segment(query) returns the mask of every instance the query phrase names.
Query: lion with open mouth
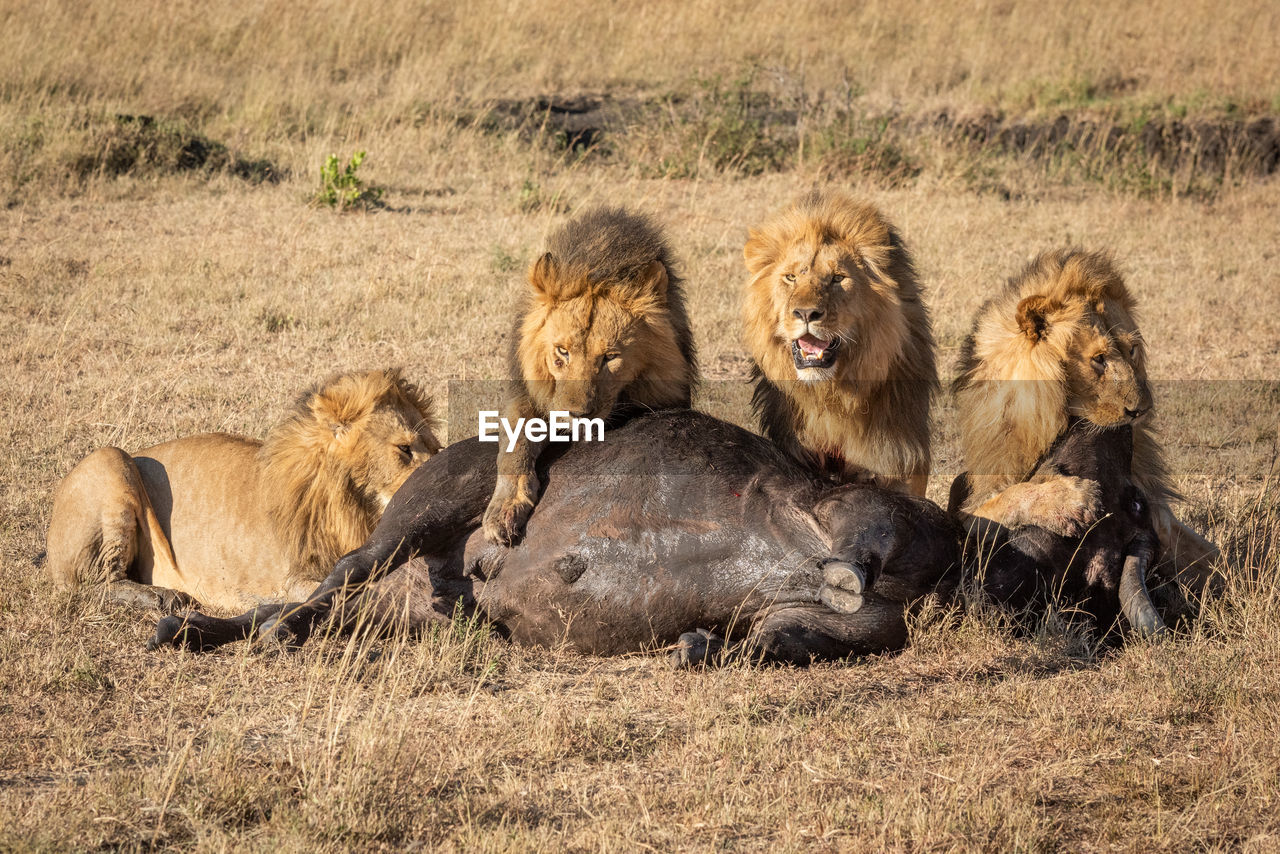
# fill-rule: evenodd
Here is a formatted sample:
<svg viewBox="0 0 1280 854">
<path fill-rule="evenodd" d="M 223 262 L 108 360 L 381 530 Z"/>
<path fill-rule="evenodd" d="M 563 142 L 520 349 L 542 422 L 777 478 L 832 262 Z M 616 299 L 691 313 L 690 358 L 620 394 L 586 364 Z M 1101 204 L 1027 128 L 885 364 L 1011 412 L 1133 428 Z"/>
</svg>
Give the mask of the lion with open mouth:
<svg viewBox="0 0 1280 854">
<path fill-rule="evenodd" d="M 751 232 L 743 253 L 750 276 L 744 308 L 745 340 L 754 361 L 754 406 L 765 434 L 804 462 L 827 471 L 840 480 L 868 480 L 923 496 L 930 468 L 930 405 L 938 384 L 931 327 L 912 262 L 900 236 L 875 207 L 839 192 L 814 190 Z"/>
</svg>

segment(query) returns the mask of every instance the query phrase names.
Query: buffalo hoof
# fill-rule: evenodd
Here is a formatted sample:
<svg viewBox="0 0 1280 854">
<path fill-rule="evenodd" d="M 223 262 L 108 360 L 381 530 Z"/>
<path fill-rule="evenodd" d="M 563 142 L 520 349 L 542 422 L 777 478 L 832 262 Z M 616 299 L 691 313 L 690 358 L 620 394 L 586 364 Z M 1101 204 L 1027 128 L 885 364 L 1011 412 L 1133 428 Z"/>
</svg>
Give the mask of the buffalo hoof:
<svg viewBox="0 0 1280 854">
<path fill-rule="evenodd" d="M 863 593 L 866 587 L 866 577 L 864 571 L 855 565 L 844 561 L 834 560 L 825 563 L 823 567 L 824 584 L 819 591 L 819 601 L 833 611 L 843 614 L 851 614 L 857 612 L 863 605 Z"/>
<path fill-rule="evenodd" d="M 687 669 L 705 666 L 724 649 L 724 642 L 722 638 L 704 629 L 699 629 L 695 631 L 683 633 L 680 637 L 675 648 L 668 653 L 668 660 L 675 669 Z"/>
<path fill-rule="evenodd" d="M 311 625 L 308 619 L 291 619 L 287 617 L 272 617 L 263 623 L 259 628 L 257 634 L 257 641 L 261 644 L 287 650 L 298 649 L 306 643 L 311 633 Z"/>
<path fill-rule="evenodd" d="M 152 637 L 146 642 L 147 651 L 154 651 L 162 647 L 167 647 L 171 646 L 180 648 L 186 645 L 186 634 L 183 630 L 186 621 L 178 617 L 168 616 L 160 620 Z"/>
<path fill-rule="evenodd" d="M 147 651 L 154 651 L 164 647 L 169 647 L 197 652 L 213 649 L 215 645 L 207 644 L 203 634 L 198 627 L 194 626 L 189 618 L 176 616 L 167 616 L 158 621 L 154 634 L 146 643 Z"/>
</svg>

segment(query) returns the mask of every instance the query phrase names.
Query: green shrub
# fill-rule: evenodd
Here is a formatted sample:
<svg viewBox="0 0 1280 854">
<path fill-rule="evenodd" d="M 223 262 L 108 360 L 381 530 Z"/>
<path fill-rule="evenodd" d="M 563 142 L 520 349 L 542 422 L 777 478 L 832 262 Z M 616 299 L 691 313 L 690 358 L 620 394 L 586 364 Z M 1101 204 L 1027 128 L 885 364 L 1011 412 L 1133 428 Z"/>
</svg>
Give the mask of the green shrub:
<svg viewBox="0 0 1280 854">
<path fill-rule="evenodd" d="M 354 153 L 345 167 L 341 167 L 337 154 L 329 154 L 321 168 L 320 185 L 313 198 L 313 203 L 341 210 L 356 208 L 368 209 L 379 206 L 383 190 L 374 186 L 366 186 L 356 173 L 366 156 L 366 152 L 362 150 Z"/>
</svg>

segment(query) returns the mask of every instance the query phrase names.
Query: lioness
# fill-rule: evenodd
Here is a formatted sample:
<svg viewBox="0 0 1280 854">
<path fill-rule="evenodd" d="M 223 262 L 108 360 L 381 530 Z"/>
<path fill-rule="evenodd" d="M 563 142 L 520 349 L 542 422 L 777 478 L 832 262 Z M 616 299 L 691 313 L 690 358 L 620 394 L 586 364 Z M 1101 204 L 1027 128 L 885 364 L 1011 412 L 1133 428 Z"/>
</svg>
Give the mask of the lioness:
<svg viewBox="0 0 1280 854">
<path fill-rule="evenodd" d="M 764 432 L 793 455 L 844 480 L 868 480 L 923 496 L 930 468 L 930 404 L 938 384 L 930 322 L 911 259 L 898 233 L 875 207 L 835 191 L 814 190 L 750 233 L 743 255 L 751 276 L 744 305 L 745 341 L 754 361 L 754 406 Z"/>
<path fill-rule="evenodd" d="M 209 608 L 240 609 L 265 599 L 296 598 L 328 574 L 337 559 L 366 540 L 392 495 L 417 465 L 439 450 L 431 402 L 395 370 L 339 374 L 302 396 L 290 417 L 270 431 L 265 442 L 223 433 L 202 434 L 166 442 L 131 455 L 115 447 L 101 447 L 79 463 L 58 486 L 47 535 L 47 573 L 58 586 L 103 585 L 108 599 L 133 606 L 172 611 L 198 601 Z"/>
<path fill-rule="evenodd" d="M 512 383 L 502 415 L 512 425 L 522 418 L 547 418 L 550 411 L 567 411 L 574 417 L 605 418 L 620 412 L 690 406 L 697 371 L 691 329 L 670 251 L 658 227 L 644 216 L 618 208 L 602 208 L 579 215 L 550 237 L 547 251 L 530 267 L 528 303 L 516 319 L 511 356 Z M 522 434 L 511 452 L 500 446 L 498 482 L 483 518 L 483 535 L 495 544 L 511 544 L 519 537 L 537 500 L 540 485 L 534 467 L 543 443 L 530 441 Z"/>
<path fill-rule="evenodd" d="M 959 376 L 954 382 L 966 476 L 960 487 L 953 487 L 952 509 L 1012 526 L 1035 525 L 1065 536 L 1078 536 L 1102 515 L 1095 481 L 1037 470 L 1039 462 L 1075 416 L 1101 428 L 1132 424 L 1132 479 L 1150 503 L 1152 523 L 1158 535 L 1163 559 L 1171 560 L 1178 579 L 1198 590 L 1209 576 L 1217 548 L 1173 516 L 1169 503 L 1177 498 L 1153 426 L 1153 400 L 1147 378 L 1143 340 L 1134 317 L 1134 301 L 1109 254 L 1067 249 L 1042 253 L 978 311 L 971 333 L 962 347 Z"/>
</svg>

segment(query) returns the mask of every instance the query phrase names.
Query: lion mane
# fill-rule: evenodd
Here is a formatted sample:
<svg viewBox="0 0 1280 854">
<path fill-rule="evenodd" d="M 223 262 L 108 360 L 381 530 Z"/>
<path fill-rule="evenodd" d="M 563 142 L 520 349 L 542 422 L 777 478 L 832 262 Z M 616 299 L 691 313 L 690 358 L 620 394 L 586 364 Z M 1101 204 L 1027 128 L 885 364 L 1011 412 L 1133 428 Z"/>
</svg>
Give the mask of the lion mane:
<svg viewBox="0 0 1280 854">
<path fill-rule="evenodd" d="M 1175 490 L 1154 428 L 1153 401 L 1147 377 L 1145 346 L 1136 320 L 1135 302 L 1109 253 L 1070 248 L 1043 252 L 1008 282 L 1001 292 L 978 308 L 972 330 L 963 345 L 954 385 L 965 471 L 953 486 L 951 508 L 1009 525 L 1036 524 L 1064 534 L 1079 535 L 1091 520 L 1092 487 L 1039 471 L 1042 460 L 1075 419 L 1100 429 L 1129 424 L 1133 433 L 1132 478 L 1148 499 L 1165 556 L 1173 561 L 1180 580 L 1199 587 L 1217 548 L 1175 518 L 1169 504 L 1180 497 Z M 1193 566 L 1196 579 L 1186 574 Z"/>
<path fill-rule="evenodd" d="M 340 557 L 366 540 L 395 491 L 415 466 L 443 447 L 436 434 L 440 427 L 432 400 L 397 369 L 335 375 L 299 396 L 290 416 L 269 433 L 262 445 L 260 458 L 272 499 L 268 510 L 288 554 L 292 577 L 309 582 L 322 580 Z M 393 457 L 387 451 L 396 432 L 412 446 L 413 438 L 402 431 L 406 427 L 421 440 L 423 448 Z"/>
<path fill-rule="evenodd" d="M 1109 254 L 1075 249 L 1044 252 L 1008 282 L 1002 292 L 979 308 L 971 331 L 962 346 L 958 375 L 952 384 L 959 412 L 962 453 L 970 477 L 985 478 L 987 493 L 1025 479 L 1075 415 L 1103 427 L 1133 420 L 1135 453 L 1133 475 L 1152 502 L 1176 497 L 1153 429 L 1144 350 L 1134 311 L 1135 303 Z M 1106 356 L 1110 369 L 1120 368 L 1122 376 L 1104 379 L 1092 371 L 1073 371 L 1087 353 Z"/>
<path fill-rule="evenodd" d="M 635 412 L 690 405 L 697 372 L 695 349 L 680 280 L 673 257 L 660 229 L 648 217 L 619 208 L 600 208 L 571 219 L 549 238 L 547 251 L 530 267 L 528 299 L 516 318 L 511 351 L 512 380 L 503 415 L 511 424 L 519 418 L 546 418 L 551 411 L 566 411 L 577 417 L 601 418 L 615 423 Z M 518 537 L 537 500 L 538 484 L 534 469 L 539 447 L 522 439 L 513 451 L 499 450 L 499 478 L 482 526 L 490 542 L 509 544 Z"/>
<path fill-rule="evenodd" d="M 526 397 L 542 415 L 554 408 L 569 408 L 584 395 L 593 402 L 603 383 L 599 374 L 556 376 L 555 341 L 565 344 L 578 365 L 586 365 L 630 338 L 622 357 L 629 363 L 602 400 L 583 407 L 597 416 L 607 416 L 616 406 L 632 404 L 647 408 L 690 406 L 697 375 L 696 354 L 681 281 L 671 252 L 659 227 L 649 217 L 617 207 L 592 210 L 567 223 L 549 238 L 547 251 L 529 271 L 530 296 L 516 318 L 511 355 L 512 376 L 519 377 L 514 394 Z"/>
<path fill-rule="evenodd" d="M 337 559 L 366 540 L 391 497 L 416 466 L 440 449 L 432 401 L 396 370 L 337 374 L 301 395 L 287 418 L 270 431 L 265 441 L 219 433 L 190 436 L 153 446 L 131 455 L 115 447 L 101 447 L 76 465 L 56 490 L 47 537 L 48 573 L 57 585 L 68 588 L 104 585 L 107 597 L 132 606 L 172 610 L 197 600 L 204 606 L 232 609 L 307 590 L 330 571 Z"/>
<path fill-rule="evenodd" d="M 743 253 L 750 276 L 744 303 L 745 343 L 753 359 L 753 404 L 764 433 L 799 459 L 846 480 L 868 479 L 923 495 L 930 467 L 930 404 L 938 386 L 931 325 L 911 258 L 898 233 L 876 207 L 839 192 L 815 189 L 751 232 Z"/>
</svg>

